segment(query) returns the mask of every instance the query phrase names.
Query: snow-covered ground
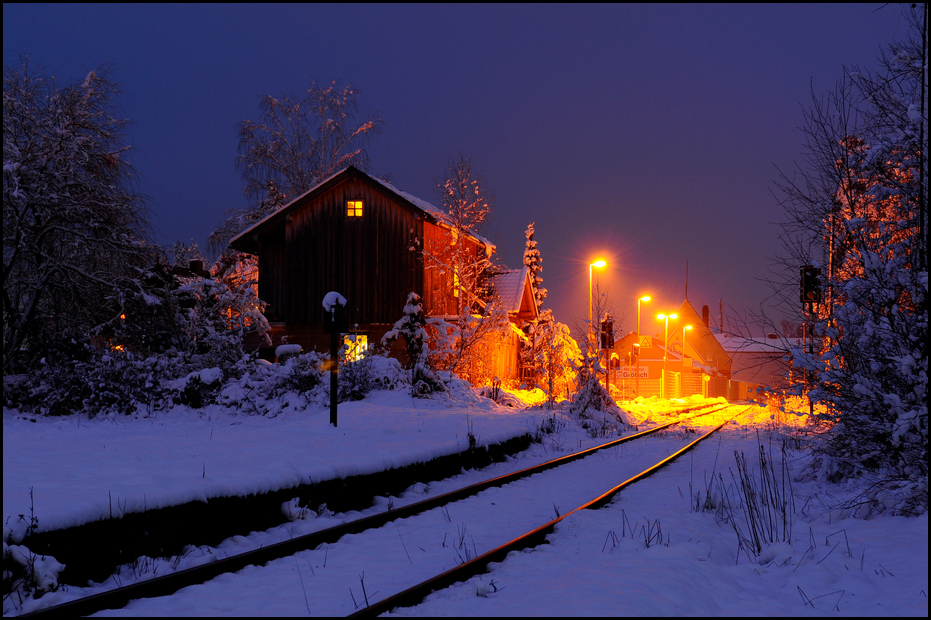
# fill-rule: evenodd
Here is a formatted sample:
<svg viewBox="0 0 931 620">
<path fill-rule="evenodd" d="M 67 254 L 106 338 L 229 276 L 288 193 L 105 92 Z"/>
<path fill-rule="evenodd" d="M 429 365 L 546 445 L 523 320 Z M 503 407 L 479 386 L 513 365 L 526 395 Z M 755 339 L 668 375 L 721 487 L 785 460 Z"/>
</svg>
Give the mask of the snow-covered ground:
<svg viewBox="0 0 931 620">
<path fill-rule="evenodd" d="M 649 479 L 625 489 L 606 509 L 575 512 L 559 523 L 548 545 L 510 556 L 485 575 L 434 594 L 417 607 L 394 611 L 400 615 L 814 615 L 927 616 L 928 566 L 928 518 L 885 517 L 855 520 L 834 508 L 851 490 L 812 481 L 794 481 L 795 510 L 790 541 L 767 545 L 760 558 L 739 551 L 735 531 L 712 512 L 695 511 L 692 496 L 715 471 L 730 481 L 737 450 L 755 468 L 759 440 L 778 458 L 781 439 L 793 430 L 774 424 L 765 408 L 731 407 L 744 414 L 720 434 Z M 376 391 L 362 401 L 339 405 L 339 427 L 330 426 L 328 410 L 311 406 L 267 418 L 212 406 L 197 411 L 180 407 L 146 417 L 50 418 L 3 411 L 3 537 L 18 537 L 33 510 L 40 529 L 54 529 L 135 510 L 222 495 L 251 493 L 404 465 L 467 448 L 471 432 L 482 446 L 539 429 L 552 412 L 532 407 L 540 394 L 508 393 L 505 406 L 460 389 L 450 398 L 414 399 L 402 392 Z M 673 430 L 585 460 L 553 483 L 561 494 L 532 507 L 517 484 L 490 491 L 448 509 L 413 517 L 328 546 L 220 578 L 161 599 L 138 601 L 110 615 L 340 615 L 352 612 L 365 596 L 377 601 L 461 560 L 464 553 L 480 554 L 512 537 L 526 521 L 567 511 L 590 482 L 613 487 L 650 462 L 666 456 L 696 436 Z M 410 502 L 604 442 L 560 414 L 556 432 L 510 461 L 428 485 L 415 485 L 399 498 L 379 498 L 373 511 Z M 178 561 L 141 561 L 120 576 L 123 584 L 156 565 L 191 566 L 212 555 L 231 554 L 279 539 L 327 527 L 363 513 L 306 515 L 276 530 L 227 541 L 215 549 L 197 548 Z M 653 399 L 624 407 L 627 417 L 642 429 L 670 418 L 673 410 L 698 403 L 665 404 Z M 4 615 L 12 615 L 102 589 L 97 586 L 53 592 L 36 601 L 4 598 Z M 487 510 L 507 489 L 527 510 L 510 510 L 490 523 Z M 792 472 L 801 472 L 811 455 L 801 442 L 788 455 Z"/>
</svg>

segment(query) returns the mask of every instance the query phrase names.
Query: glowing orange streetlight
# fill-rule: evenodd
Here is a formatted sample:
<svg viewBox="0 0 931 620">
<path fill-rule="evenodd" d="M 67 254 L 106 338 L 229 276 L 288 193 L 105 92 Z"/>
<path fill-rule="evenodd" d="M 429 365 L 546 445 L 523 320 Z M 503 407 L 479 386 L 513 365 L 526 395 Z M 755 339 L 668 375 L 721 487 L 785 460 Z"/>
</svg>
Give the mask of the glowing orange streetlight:
<svg viewBox="0 0 931 620">
<path fill-rule="evenodd" d="M 592 294 L 592 267 L 603 268 L 606 266 L 606 261 L 602 259 L 599 259 L 589 265 L 589 314 L 588 318 L 589 328 L 589 342 L 594 344 L 594 336 L 592 318 L 593 307 Z"/>
<path fill-rule="evenodd" d="M 665 320 L 664 343 L 664 363 L 661 384 L 661 398 L 665 400 L 665 384 L 667 368 L 668 352 L 668 323 L 670 318 L 674 320 L 679 317 L 675 314 L 669 314 L 667 315 L 662 313 L 657 315 L 657 319 L 661 320 Z"/>
<path fill-rule="evenodd" d="M 637 321 L 636 340 L 633 346 L 637 347 L 636 352 L 636 366 L 635 389 L 635 395 L 639 397 L 639 369 L 640 347 L 640 340 L 639 342 L 640 329 L 641 302 L 648 302 L 652 299 L 649 295 L 645 295 L 637 300 Z"/>
<path fill-rule="evenodd" d="M 693 329 L 693 325 L 687 325 L 682 328 L 683 330 L 683 339 L 682 354 L 684 359 L 686 350 L 687 338 L 687 331 Z"/>
</svg>

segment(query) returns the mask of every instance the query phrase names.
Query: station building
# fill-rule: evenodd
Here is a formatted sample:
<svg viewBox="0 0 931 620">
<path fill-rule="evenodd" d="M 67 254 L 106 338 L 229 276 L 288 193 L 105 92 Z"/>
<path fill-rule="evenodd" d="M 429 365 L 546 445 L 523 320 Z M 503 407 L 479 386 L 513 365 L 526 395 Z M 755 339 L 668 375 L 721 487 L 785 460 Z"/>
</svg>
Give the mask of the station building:
<svg viewBox="0 0 931 620">
<path fill-rule="evenodd" d="M 762 342 L 725 333 L 710 324 L 707 305 L 700 315 L 686 299 L 675 313 L 678 318 L 670 320 L 667 334 L 665 322 L 650 321 L 649 327 L 640 334 L 632 332 L 615 342 L 615 346 L 607 351 L 609 382 L 623 393 L 623 398 L 650 397 L 681 398 L 695 395 L 726 398 L 731 401 L 760 399 L 758 391 L 761 387 L 785 385 L 785 371 L 788 366 L 788 351 L 778 344 Z"/>
</svg>

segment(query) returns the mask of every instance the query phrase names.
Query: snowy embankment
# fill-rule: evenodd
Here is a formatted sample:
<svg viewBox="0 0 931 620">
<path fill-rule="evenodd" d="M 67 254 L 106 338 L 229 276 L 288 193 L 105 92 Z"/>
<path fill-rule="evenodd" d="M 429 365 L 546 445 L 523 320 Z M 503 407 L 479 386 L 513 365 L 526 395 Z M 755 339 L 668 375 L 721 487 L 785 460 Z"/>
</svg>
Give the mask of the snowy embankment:
<svg viewBox="0 0 931 620">
<path fill-rule="evenodd" d="M 414 399 L 400 391 L 379 391 L 362 401 L 340 403 L 337 428 L 330 425 L 328 410 L 314 407 L 270 417 L 233 413 L 213 405 L 197 411 L 182 407 L 143 418 L 112 417 L 102 418 L 28 416 L 3 410 L 3 522 L 14 528 L 19 515 L 38 517 L 39 530 L 58 529 L 132 512 L 222 496 L 253 494 L 335 478 L 393 469 L 468 449 L 470 431 L 481 445 L 490 445 L 539 429 L 542 412 L 531 413 L 504 406 L 485 398 L 449 399 Z"/>
<path fill-rule="evenodd" d="M 739 422 L 651 478 L 626 490 L 607 508 L 570 515 L 547 540 L 551 543 L 528 553 L 514 553 L 487 574 L 430 596 L 421 606 L 395 611 L 403 615 L 796 615 L 927 616 L 928 564 L 928 517 L 853 519 L 834 507 L 851 496 L 851 489 L 812 480 L 794 482 L 795 507 L 790 541 L 766 544 L 758 557 L 741 550 L 732 527 L 713 512 L 696 511 L 692 495 L 703 490 L 715 471 L 730 482 L 735 450 L 746 454 L 753 470 L 759 440 L 776 453 L 789 430 L 773 424 L 766 409 L 743 407 Z M 515 407 L 502 406 L 468 391 L 432 399 L 413 399 L 404 391 L 376 391 L 362 401 L 339 404 L 339 427 L 330 426 L 328 410 L 316 405 L 263 417 L 211 406 L 197 411 L 180 407 L 146 417 L 49 418 L 4 411 L 4 530 L 30 516 L 30 487 L 40 530 L 56 528 L 133 510 L 220 495 L 253 493 L 331 477 L 378 471 L 466 449 L 473 434 L 480 446 L 539 430 L 548 418 L 557 419 L 557 432 L 492 472 L 465 472 L 457 479 L 412 487 L 401 501 L 380 497 L 374 510 L 450 490 L 458 485 L 604 442 L 562 414 L 529 407 L 513 395 L 504 395 Z M 447 542 L 468 530 L 474 550 L 495 542 L 481 533 L 485 518 L 480 497 L 476 513 L 463 506 L 435 514 L 388 526 L 380 539 L 372 532 L 179 591 L 170 597 L 136 602 L 106 615 L 289 615 L 349 613 L 364 584 L 379 598 L 392 592 L 387 583 L 376 587 L 381 560 L 396 563 L 385 574 L 393 580 L 421 570 L 426 552 L 453 554 Z M 198 549 L 180 563 L 197 563 L 195 556 L 231 554 L 341 518 L 322 514 L 311 521 L 301 517 L 277 531 L 232 539 L 215 549 Z M 699 403 L 662 404 L 654 400 L 627 405 L 625 414 L 630 422 L 646 425 L 675 417 L 673 411 Z M 4 615 L 15 614 L 101 590 L 96 586 L 49 593 L 37 600 L 4 601 Z M 650 445 L 638 443 L 588 461 L 597 470 L 579 475 L 585 480 L 627 463 Z M 812 458 L 804 440 L 791 441 L 789 470 L 798 475 Z"/>
</svg>

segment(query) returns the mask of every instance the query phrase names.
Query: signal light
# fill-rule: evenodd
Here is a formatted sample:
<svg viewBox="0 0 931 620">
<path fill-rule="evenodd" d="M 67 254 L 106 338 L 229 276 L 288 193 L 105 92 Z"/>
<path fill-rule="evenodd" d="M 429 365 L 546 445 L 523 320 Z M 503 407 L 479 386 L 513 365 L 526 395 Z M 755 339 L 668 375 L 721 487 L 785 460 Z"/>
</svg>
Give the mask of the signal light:
<svg viewBox="0 0 931 620">
<path fill-rule="evenodd" d="M 601 322 L 601 328 L 600 332 L 601 336 L 601 349 L 610 349 L 614 348 L 615 343 L 613 329 L 613 320 L 609 317 Z"/>
<path fill-rule="evenodd" d="M 801 290 L 800 301 L 803 303 L 820 303 L 821 299 L 821 288 L 820 279 L 821 269 L 813 266 L 801 266 Z"/>
</svg>

